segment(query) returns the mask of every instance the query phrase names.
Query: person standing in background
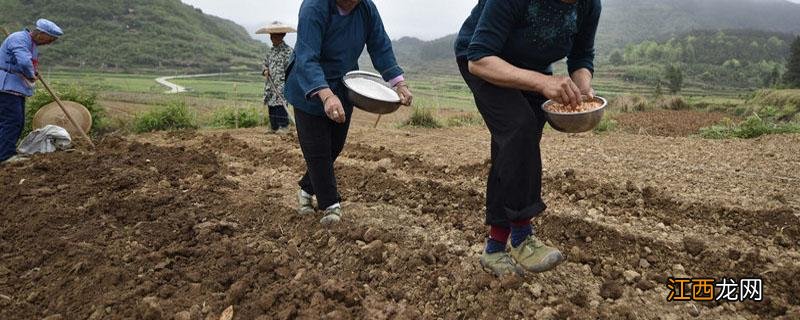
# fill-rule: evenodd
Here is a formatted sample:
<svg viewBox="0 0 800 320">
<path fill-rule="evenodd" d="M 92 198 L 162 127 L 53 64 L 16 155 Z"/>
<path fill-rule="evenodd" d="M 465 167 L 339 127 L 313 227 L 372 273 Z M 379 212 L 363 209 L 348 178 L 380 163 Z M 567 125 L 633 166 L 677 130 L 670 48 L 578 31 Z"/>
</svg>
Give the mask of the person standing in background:
<svg viewBox="0 0 800 320">
<path fill-rule="evenodd" d="M 273 45 L 264 61 L 264 67 L 262 73 L 265 78 L 265 86 L 264 103 L 268 110 L 271 129 L 271 133 L 285 134 L 289 132 L 289 116 L 285 99 L 283 97 L 283 92 L 286 80 L 286 70 L 293 54 L 293 50 L 284 40 L 286 34 L 296 32 L 294 28 L 277 21 L 257 32 L 269 34 Z"/>
<path fill-rule="evenodd" d="M 22 133 L 25 121 L 25 98 L 33 95 L 35 83 L 38 73 L 38 46 L 48 45 L 56 41 L 63 33 L 62 29 L 52 22 L 45 19 L 39 19 L 36 24 L 36 28 L 31 31 L 26 29 L 12 34 L 5 39 L 0 47 L 0 162 L 22 160 L 23 158 L 16 157 L 16 144 Z"/>
</svg>

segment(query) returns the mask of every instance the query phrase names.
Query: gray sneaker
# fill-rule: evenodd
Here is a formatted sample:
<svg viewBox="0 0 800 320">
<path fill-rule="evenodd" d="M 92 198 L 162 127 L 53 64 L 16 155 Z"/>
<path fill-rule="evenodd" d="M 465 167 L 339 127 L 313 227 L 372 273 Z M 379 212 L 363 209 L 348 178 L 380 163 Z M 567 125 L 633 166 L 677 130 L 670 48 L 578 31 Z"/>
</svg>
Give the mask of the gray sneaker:
<svg viewBox="0 0 800 320">
<path fill-rule="evenodd" d="M 300 190 L 297 195 L 298 201 L 298 207 L 297 212 L 302 215 L 307 215 L 314 214 L 316 211 L 313 205 L 313 198 L 304 196 L 302 190 Z"/>
<path fill-rule="evenodd" d="M 338 206 L 326 209 L 324 213 L 324 217 L 319 222 L 324 226 L 328 226 L 336 224 L 341 221 L 342 213 L 342 208 Z"/>
<path fill-rule="evenodd" d="M 285 135 L 290 133 L 290 131 L 288 127 L 283 127 L 276 130 L 276 134 L 281 135 Z"/>
<path fill-rule="evenodd" d="M 508 275 L 521 275 L 525 272 L 520 266 L 516 264 L 510 255 L 506 251 L 488 254 L 485 250 L 480 258 L 480 263 L 484 270 L 496 276 L 500 277 Z"/>
<path fill-rule="evenodd" d="M 518 247 L 511 247 L 511 255 L 518 264 L 528 271 L 537 273 L 551 270 L 563 262 L 566 258 L 558 249 L 545 245 L 542 241 L 531 235 Z"/>
</svg>

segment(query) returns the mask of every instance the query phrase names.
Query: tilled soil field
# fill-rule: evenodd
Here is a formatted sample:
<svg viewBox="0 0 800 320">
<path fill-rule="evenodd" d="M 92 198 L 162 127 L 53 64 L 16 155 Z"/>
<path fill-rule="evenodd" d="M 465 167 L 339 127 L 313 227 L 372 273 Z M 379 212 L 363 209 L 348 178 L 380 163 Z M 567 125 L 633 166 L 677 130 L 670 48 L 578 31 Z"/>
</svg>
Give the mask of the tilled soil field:
<svg viewBox="0 0 800 320">
<path fill-rule="evenodd" d="M 621 113 L 614 117 L 622 131 L 630 133 L 646 135 L 678 137 L 698 134 L 701 128 L 708 127 L 718 124 L 726 118 L 733 118 L 725 113 L 713 112 L 706 112 L 690 110 L 653 110 L 655 111 Z"/>
<path fill-rule="evenodd" d="M 589 319 L 800 318 L 800 195 L 800 136 L 774 136 L 753 140 L 714 141 L 634 135 L 625 133 L 569 135 L 547 132 L 542 145 L 545 159 L 544 197 L 551 209 L 535 222 L 537 235 L 566 252 L 568 261 L 552 272 L 500 280 L 482 271 L 477 262 L 484 240 L 483 207 L 488 160 L 488 133 L 480 128 L 426 130 L 370 129 L 366 125 L 353 127 L 350 142 L 336 167 L 345 210 L 344 223 L 329 230 L 318 225 L 319 216 L 299 216 L 294 210 L 296 182 L 305 167 L 294 136 L 263 135 L 262 129 L 165 133 L 98 140 L 99 150 L 38 156 L 31 161 L 2 167 L 0 173 L 0 319 L 219 319 L 224 310 L 233 305 L 234 319 L 406 319 L 433 318 L 456 319 L 493 318 Z M 667 277 L 760 278 L 764 280 L 764 302 L 667 302 Z"/>
</svg>

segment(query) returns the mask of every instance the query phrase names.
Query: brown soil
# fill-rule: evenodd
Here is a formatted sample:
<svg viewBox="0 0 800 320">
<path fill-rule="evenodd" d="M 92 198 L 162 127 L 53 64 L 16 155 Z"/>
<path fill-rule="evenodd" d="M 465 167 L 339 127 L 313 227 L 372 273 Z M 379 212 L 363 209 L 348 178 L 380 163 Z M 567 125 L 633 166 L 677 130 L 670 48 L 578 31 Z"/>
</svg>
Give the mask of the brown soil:
<svg viewBox="0 0 800 320">
<path fill-rule="evenodd" d="M 682 137 L 697 134 L 701 128 L 711 126 L 717 124 L 727 117 L 731 119 L 731 116 L 723 113 L 694 111 L 686 110 L 677 111 L 673 110 L 659 110 L 655 111 L 623 113 L 614 117 L 622 131 L 631 133 L 658 136 L 677 137 Z"/>
<path fill-rule="evenodd" d="M 709 141 L 690 138 L 663 138 L 622 133 L 567 135 L 547 131 L 543 140 L 544 196 L 550 208 L 536 223 L 537 234 L 566 253 L 569 261 L 552 272 L 498 280 L 482 271 L 477 262 L 485 232 L 482 219 L 489 146 L 485 128 L 426 130 L 372 129 L 369 117 L 352 128 L 350 142 L 336 167 L 345 210 L 344 224 L 331 229 L 321 228 L 317 216 L 298 216 L 293 209 L 296 181 L 305 166 L 294 136 L 264 136 L 263 129 L 164 133 L 98 140 L 99 150 L 38 156 L 31 161 L 2 167 L 0 203 L 0 319 L 34 319 L 57 315 L 65 319 L 218 319 L 225 308 L 234 305 L 235 319 L 350 318 L 379 319 L 455 318 L 628 319 L 735 318 L 796 318 L 800 309 L 800 229 L 798 185 L 800 136 L 774 136 L 748 141 Z M 672 275 L 694 277 L 763 277 L 766 300 L 760 303 L 667 303 L 666 278 Z"/>
</svg>

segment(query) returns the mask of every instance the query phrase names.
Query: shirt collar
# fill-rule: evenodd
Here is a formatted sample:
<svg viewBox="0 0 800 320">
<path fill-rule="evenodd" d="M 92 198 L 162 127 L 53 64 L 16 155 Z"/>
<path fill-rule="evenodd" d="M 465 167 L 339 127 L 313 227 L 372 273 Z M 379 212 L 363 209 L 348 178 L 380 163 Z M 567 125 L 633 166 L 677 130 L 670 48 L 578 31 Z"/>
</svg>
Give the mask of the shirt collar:
<svg viewBox="0 0 800 320">
<path fill-rule="evenodd" d="M 343 9 L 337 5 L 336 6 L 336 7 L 338 11 L 339 15 L 345 16 L 350 14 L 352 11 L 353 10 L 347 11 Z"/>
</svg>

